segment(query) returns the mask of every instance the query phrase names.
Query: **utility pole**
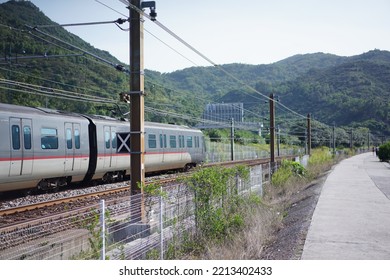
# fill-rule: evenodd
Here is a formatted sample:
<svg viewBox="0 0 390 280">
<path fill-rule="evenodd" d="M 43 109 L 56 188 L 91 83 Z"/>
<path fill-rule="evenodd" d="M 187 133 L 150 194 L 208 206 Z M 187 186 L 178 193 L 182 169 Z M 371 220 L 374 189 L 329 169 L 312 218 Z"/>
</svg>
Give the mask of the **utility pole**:
<svg viewBox="0 0 390 280">
<path fill-rule="evenodd" d="M 336 153 L 336 147 L 335 132 L 335 123 L 333 123 L 332 135 L 333 145 L 332 144 L 333 148 L 333 155 L 337 154 Z"/>
<path fill-rule="evenodd" d="M 275 116 L 274 107 L 275 109 L 274 102 L 274 95 L 272 94 L 270 94 L 269 104 L 270 114 L 270 159 L 272 172 L 274 167 L 275 161 Z"/>
<path fill-rule="evenodd" d="M 310 155 L 311 155 L 311 117 L 309 112 L 307 115 L 307 154 Z"/>
<path fill-rule="evenodd" d="M 132 207 L 138 207 L 132 214 L 132 220 L 135 222 L 140 222 L 143 217 L 143 187 L 145 181 L 144 158 L 144 72 L 144 65 L 143 56 L 144 52 L 143 47 L 143 21 L 139 12 L 129 6 L 130 14 L 130 154 L 131 196 L 141 194 L 141 198 L 136 199 L 137 201 L 131 199 Z M 131 0 L 131 4 L 141 9 L 141 0 Z"/>
<path fill-rule="evenodd" d="M 278 124 L 277 127 L 277 155 L 279 158 L 280 154 L 280 136 L 281 138 L 280 133 L 280 128 Z"/>
<path fill-rule="evenodd" d="M 351 127 L 350 136 L 350 148 L 352 151 L 353 147 L 353 131 Z"/>
<path fill-rule="evenodd" d="M 232 118 L 231 121 L 231 161 L 234 161 L 234 151 L 235 153 L 234 146 L 234 136 L 235 138 L 234 131 L 234 118 Z"/>
</svg>

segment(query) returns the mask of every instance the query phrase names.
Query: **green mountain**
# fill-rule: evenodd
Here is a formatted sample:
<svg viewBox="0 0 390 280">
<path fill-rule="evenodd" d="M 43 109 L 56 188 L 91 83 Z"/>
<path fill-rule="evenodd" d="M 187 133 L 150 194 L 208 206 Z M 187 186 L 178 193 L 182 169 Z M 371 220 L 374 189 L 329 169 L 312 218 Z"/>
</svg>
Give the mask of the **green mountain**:
<svg viewBox="0 0 390 280">
<path fill-rule="evenodd" d="M 331 125 L 333 121 L 339 126 L 362 126 L 367 127 L 379 134 L 383 133 L 389 135 L 390 125 L 390 52 L 375 50 L 361 55 L 347 58 L 340 65 L 320 69 L 312 70 L 292 81 L 277 85 L 276 89 L 280 94 L 283 103 L 287 104 L 294 110 L 303 114 L 310 112 L 318 119 Z"/>
<path fill-rule="evenodd" d="M 296 55 L 275 63 L 264 65 L 230 64 L 206 67 L 193 67 L 170 73 L 162 73 L 145 70 L 145 91 L 146 119 L 154 121 L 184 123 L 193 125 L 198 122 L 205 104 L 216 102 L 244 102 L 245 120 L 258 122 L 268 115 L 268 102 L 264 96 L 274 93 L 283 105 L 304 116 L 310 112 L 315 119 L 330 125 L 359 128 L 368 127 L 372 133 L 390 135 L 389 105 L 390 95 L 390 55 L 388 51 L 373 50 L 357 56 L 345 57 L 322 53 Z M 118 103 L 122 112 L 128 111 L 127 105 L 119 102 L 119 93 L 129 91 L 129 78 L 127 73 L 116 69 L 122 63 L 106 51 L 97 49 L 60 26 L 43 30 L 50 36 L 36 32 L 26 26 L 49 25 L 57 25 L 29 1 L 12 1 L 0 4 L 0 85 L 0 102 L 56 108 L 69 111 L 108 114 L 114 110 L 111 102 L 99 103 L 95 98 L 105 98 Z M 278 104 L 276 108 L 277 121 L 284 124 L 295 116 Z M 89 102 L 81 102 L 75 98 L 62 99 L 71 92 L 88 97 Z M 31 85 L 39 85 L 42 89 L 36 88 Z M 24 85 L 15 85 L 15 81 Z"/>
<path fill-rule="evenodd" d="M 42 13 L 35 5 L 28 1 L 10 1 L 0 5 L 0 42 L 1 40 L 0 78 L 51 88 L 106 98 L 113 98 L 113 92 L 118 93 L 127 89 L 128 85 L 126 74 L 120 73 L 111 66 L 105 66 L 79 50 L 52 38 L 57 38 L 106 60 L 112 61 L 113 65 L 121 63 L 106 51 L 98 50 L 75 35 L 60 27 L 43 30 L 48 36 L 43 35 L 29 28 L 41 25 L 57 25 Z M 59 109 L 94 113 L 98 111 L 95 107 L 83 102 L 64 101 L 63 99 L 42 97 L 43 93 L 38 90 L 33 90 L 29 87 L 12 86 L 3 81 L 1 87 L 0 101 L 4 102 L 38 106 L 43 105 Z"/>
</svg>

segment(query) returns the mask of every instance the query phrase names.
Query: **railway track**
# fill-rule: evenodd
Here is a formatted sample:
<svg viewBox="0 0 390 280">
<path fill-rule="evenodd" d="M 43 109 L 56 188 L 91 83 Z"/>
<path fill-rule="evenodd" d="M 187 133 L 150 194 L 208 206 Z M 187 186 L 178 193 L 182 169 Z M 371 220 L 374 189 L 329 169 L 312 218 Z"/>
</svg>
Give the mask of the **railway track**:
<svg viewBox="0 0 390 280">
<path fill-rule="evenodd" d="M 19 206 L 14 207 L 5 209 L 0 209 L 0 217 L 5 216 L 11 215 L 44 208 L 62 204 L 71 203 L 78 201 L 89 199 L 96 197 L 103 197 L 115 194 L 127 192 L 129 191 L 129 185 L 118 187 L 111 189 L 82 194 L 62 198 L 58 198 L 47 201 L 35 203 L 27 205 Z M 252 166 L 261 164 L 265 164 L 269 163 L 269 159 L 265 158 L 266 159 L 257 159 L 234 161 L 205 164 L 204 167 L 223 166 L 227 167 L 230 166 L 244 164 L 242 165 Z M 176 180 L 177 176 L 169 178 L 160 179 L 156 182 L 163 185 Z M 280 161 L 283 159 L 292 159 L 296 156 L 288 156 L 286 157 L 279 157 L 275 160 Z M 146 184 L 150 183 L 147 180 Z M 1 221 L 0 223 L 0 229 L 1 227 Z"/>
</svg>

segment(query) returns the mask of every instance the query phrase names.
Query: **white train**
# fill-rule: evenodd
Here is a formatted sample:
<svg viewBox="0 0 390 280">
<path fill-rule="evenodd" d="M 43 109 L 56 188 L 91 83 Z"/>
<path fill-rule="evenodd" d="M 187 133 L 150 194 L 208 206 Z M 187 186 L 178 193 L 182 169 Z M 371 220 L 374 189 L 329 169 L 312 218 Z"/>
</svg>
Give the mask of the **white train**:
<svg viewBox="0 0 390 280">
<path fill-rule="evenodd" d="M 1 137 L 0 148 L 0 192 L 23 189 L 36 188 L 44 190 L 56 188 L 79 182 L 86 182 L 97 179 L 102 179 L 108 182 L 121 178 L 130 173 L 130 164 L 129 135 L 130 127 L 129 122 L 106 117 L 86 115 L 62 112 L 55 110 L 27 107 L 0 103 L 0 133 Z M 145 122 L 145 173 L 176 169 L 183 169 L 195 166 L 203 162 L 205 154 L 204 138 L 201 131 L 184 126 Z"/>
</svg>

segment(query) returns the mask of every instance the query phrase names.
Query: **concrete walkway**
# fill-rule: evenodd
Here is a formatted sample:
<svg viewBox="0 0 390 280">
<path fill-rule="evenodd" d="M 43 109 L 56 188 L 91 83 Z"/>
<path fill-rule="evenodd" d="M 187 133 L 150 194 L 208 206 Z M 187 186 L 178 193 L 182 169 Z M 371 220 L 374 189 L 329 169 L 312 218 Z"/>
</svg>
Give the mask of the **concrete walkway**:
<svg viewBox="0 0 390 280">
<path fill-rule="evenodd" d="M 314 212 L 301 259 L 328 260 L 390 260 L 390 165 L 379 161 L 372 153 L 365 153 L 342 161 L 334 168 L 325 181 L 318 203 Z"/>
</svg>

